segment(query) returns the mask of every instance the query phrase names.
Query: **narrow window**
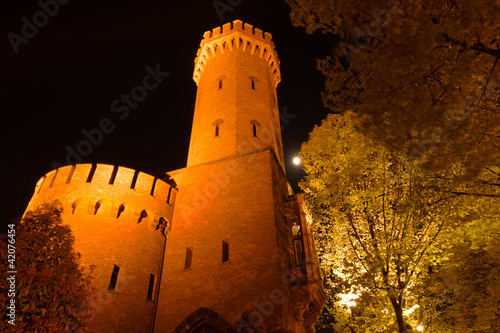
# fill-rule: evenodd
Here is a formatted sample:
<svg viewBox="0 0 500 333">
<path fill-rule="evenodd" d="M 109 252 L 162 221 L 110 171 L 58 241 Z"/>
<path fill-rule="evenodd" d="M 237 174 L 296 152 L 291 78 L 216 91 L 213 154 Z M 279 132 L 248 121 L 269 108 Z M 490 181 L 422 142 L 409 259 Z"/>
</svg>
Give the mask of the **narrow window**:
<svg viewBox="0 0 500 333">
<path fill-rule="evenodd" d="M 219 76 L 217 80 L 218 84 L 218 89 L 220 89 L 218 90 L 223 89 L 223 80 L 226 78 L 224 77 L 226 76 L 223 75 Z"/>
<path fill-rule="evenodd" d="M 116 285 L 119 271 L 119 267 L 116 265 L 114 265 L 113 271 L 111 277 L 110 283 L 108 289 L 109 290 L 115 290 Z"/>
<path fill-rule="evenodd" d="M 253 125 L 253 136 L 256 137 L 257 137 L 257 127 L 255 123 L 251 124 Z"/>
<path fill-rule="evenodd" d="M 125 207 L 122 203 L 119 207 L 118 212 L 116 218 L 119 218 L 121 214 L 122 214 L 125 209 Z"/>
<path fill-rule="evenodd" d="M 139 218 L 138 223 L 141 223 L 144 218 L 148 217 L 148 215 L 146 211 L 147 210 L 142 210 Z"/>
<path fill-rule="evenodd" d="M 169 190 L 167 198 L 167 204 L 170 204 L 171 202 L 172 187 L 170 187 Z"/>
<path fill-rule="evenodd" d="M 73 201 L 72 208 L 72 214 L 74 214 L 76 210 L 78 202 L 77 204 L 77 201 L 75 201 L 74 203 Z"/>
<path fill-rule="evenodd" d="M 153 300 L 153 294 L 155 281 L 155 277 L 152 273 L 150 276 L 150 278 L 148 290 L 147 299 L 149 300 Z"/>
<path fill-rule="evenodd" d="M 294 239 L 295 260 L 295 264 L 298 266 L 303 264 L 303 250 L 302 243 L 301 239 Z"/>
<path fill-rule="evenodd" d="M 91 182 L 95 173 L 97 165 L 96 164 L 92 164 L 91 170 L 90 171 L 86 182 L 89 183 Z"/>
<path fill-rule="evenodd" d="M 226 262 L 229 261 L 229 244 L 227 240 L 226 240 L 222 242 L 222 262 Z"/>
<path fill-rule="evenodd" d="M 101 205 L 101 202 L 100 201 L 96 203 L 95 206 L 94 215 L 96 215 Z"/>
<path fill-rule="evenodd" d="M 254 91 L 255 89 L 255 83 L 254 79 L 251 79 L 251 86 Z"/>
<path fill-rule="evenodd" d="M 214 126 L 215 130 L 215 137 L 218 137 L 220 134 L 220 126 L 223 122 L 223 120 L 222 119 L 218 119 L 211 125 Z"/>
<path fill-rule="evenodd" d="M 109 184 L 114 184 L 114 180 L 115 181 L 118 170 L 118 166 L 116 164 L 113 169 L 111 177 L 109 181 Z"/>
<path fill-rule="evenodd" d="M 188 247 L 186 250 L 185 265 L 184 269 L 188 269 L 191 268 L 192 257 L 192 253 L 193 253 L 192 249 Z"/>
</svg>

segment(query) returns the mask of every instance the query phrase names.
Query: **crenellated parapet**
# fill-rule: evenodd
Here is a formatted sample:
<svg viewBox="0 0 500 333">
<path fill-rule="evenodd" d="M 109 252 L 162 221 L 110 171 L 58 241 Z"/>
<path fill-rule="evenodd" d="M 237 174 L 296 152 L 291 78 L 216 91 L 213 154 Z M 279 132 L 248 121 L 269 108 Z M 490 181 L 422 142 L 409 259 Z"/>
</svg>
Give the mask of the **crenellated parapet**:
<svg viewBox="0 0 500 333">
<path fill-rule="evenodd" d="M 103 164 L 80 164 L 73 166 L 65 166 L 49 172 L 39 180 L 35 188 L 35 192 L 26 211 L 36 209 L 40 204 L 57 202 L 63 209 L 61 216 L 64 223 L 70 226 L 75 238 L 74 248 L 81 256 L 83 267 L 95 266 L 92 283 L 96 293 L 91 304 L 98 314 L 95 324 L 99 331 L 120 331 L 151 332 L 154 319 L 155 306 L 159 291 L 158 285 L 161 274 L 167 236 L 171 227 L 177 191 L 175 187 L 163 180 L 129 168 Z M 132 322 L 126 320 L 135 316 L 142 319 Z"/>
<path fill-rule="evenodd" d="M 176 197 L 177 189 L 166 182 L 148 174 L 124 167 L 102 164 L 80 164 L 66 166 L 50 171 L 37 182 L 34 195 L 29 205 L 28 210 L 36 208 L 39 204 L 46 202 L 59 201 L 63 206 L 65 214 L 78 215 L 78 214 L 95 215 L 101 218 L 105 217 L 145 224 L 152 230 L 163 230 L 171 227 L 171 218 Z"/>
<path fill-rule="evenodd" d="M 220 54 L 237 51 L 242 52 L 247 52 L 266 61 L 268 63 L 271 76 L 274 81 L 276 87 L 281 80 L 281 75 L 279 65 L 279 61 L 271 34 L 263 31 L 239 20 L 225 24 L 210 31 L 206 31 L 200 45 L 195 62 L 195 69 L 193 75 L 193 80 L 198 84 L 201 76 L 208 61 L 212 58 Z"/>
</svg>

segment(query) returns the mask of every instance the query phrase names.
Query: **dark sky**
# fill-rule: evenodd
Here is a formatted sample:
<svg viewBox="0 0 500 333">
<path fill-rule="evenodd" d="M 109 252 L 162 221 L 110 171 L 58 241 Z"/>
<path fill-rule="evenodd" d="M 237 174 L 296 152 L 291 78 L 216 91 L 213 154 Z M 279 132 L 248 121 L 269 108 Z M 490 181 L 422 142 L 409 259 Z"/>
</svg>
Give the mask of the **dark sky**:
<svg viewBox="0 0 500 333">
<path fill-rule="evenodd" d="M 118 1 L 72 0 L 60 6 L 57 13 L 44 22 L 37 1 L 4 0 L 0 5 L 0 62 L 2 126 L 2 178 L 3 182 L 1 214 L 2 226 L 16 216 L 21 216 L 32 194 L 37 180 L 51 170 L 54 160 L 66 166 L 66 145 L 75 148 L 85 137 L 81 131 L 96 129 L 103 118 L 110 118 L 115 127 L 80 163 L 101 163 L 121 165 L 156 175 L 184 167 L 186 162 L 196 90 L 192 75 L 195 56 L 204 32 L 236 19 L 240 19 L 272 34 L 281 63 L 282 81 L 278 87 L 280 110 L 296 115 L 283 129 L 283 138 L 288 177 L 293 186 L 298 182 L 302 172 L 290 162 L 312 128 L 326 117 L 327 111 L 322 105 L 320 93 L 325 81 L 316 68 L 316 58 L 327 56 L 333 45 L 332 38 L 321 35 L 306 35 L 303 28 L 293 27 L 290 22 L 288 6 L 282 0 L 232 0 L 232 11 L 224 11 L 222 20 L 211 1 Z M 171 74 L 154 90 L 149 92 L 147 98 L 122 121 L 111 110 L 111 102 L 143 82 L 147 66 L 156 67 L 157 63 L 161 70 Z M 8 36 L 9 32 L 23 37 L 23 16 L 32 24 L 34 15 L 39 21 L 38 32 L 24 31 L 31 34 L 15 53 Z"/>
</svg>

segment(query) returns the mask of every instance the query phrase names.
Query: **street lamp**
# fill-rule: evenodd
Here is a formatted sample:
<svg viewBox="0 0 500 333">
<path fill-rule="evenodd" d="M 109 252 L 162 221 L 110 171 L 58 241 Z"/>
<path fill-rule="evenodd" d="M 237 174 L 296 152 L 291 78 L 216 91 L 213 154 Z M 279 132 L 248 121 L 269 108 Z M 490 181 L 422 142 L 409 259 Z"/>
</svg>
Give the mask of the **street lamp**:
<svg viewBox="0 0 500 333">
<path fill-rule="evenodd" d="M 417 331 L 422 332 L 424 330 L 423 326 L 419 325 L 416 327 L 416 329 Z"/>
<path fill-rule="evenodd" d="M 293 158 L 293 162 L 295 165 L 299 165 L 301 161 L 299 157 L 295 157 Z"/>
</svg>

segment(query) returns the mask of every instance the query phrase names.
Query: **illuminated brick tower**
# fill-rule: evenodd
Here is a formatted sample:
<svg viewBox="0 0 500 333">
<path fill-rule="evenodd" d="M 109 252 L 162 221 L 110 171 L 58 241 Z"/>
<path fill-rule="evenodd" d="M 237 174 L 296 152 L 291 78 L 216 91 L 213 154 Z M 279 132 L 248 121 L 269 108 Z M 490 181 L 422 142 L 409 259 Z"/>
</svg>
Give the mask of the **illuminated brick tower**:
<svg viewBox="0 0 500 333">
<path fill-rule="evenodd" d="M 158 178 L 126 168 L 101 164 L 66 166 L 50 172 L 39 181 L 27 210 L 34 209 L 43 203 L 57 202 L 64 210 L 63 221 L 71 226 L 75 237 L 75 249 L 82 254 L 83 265 L 96 265 L 93 283 L 96 290 L 94 305 L 99 315 L 95 320 L 96 330 L 104 332 L 166 332 L 183 333 L 232 332 L 314 332 L 314 326 L 325 300 L 309 217 L 301 195 L 294 195 L 286 179 L 276 89 L 281 78 L 277 54 L 270 34 L 237 20 L 204 34 L 195 62 L 194 79 L 198 87 L 187 166 Z"/>
<path fill-rule="evenodd" d="M 187 168 L 168 173 L 177 183 L 179 191 L 175 207 L 172 228 L 167 242 L 155 328 L 155 332 L 249 332 L 253 329 L 265 328 L 267 332 L 310 332 L 324 301 L 314 244 L 300 203 L 290 190 L 285 176 L 276 88 L 281 79 L 278 59 L 271 35 L 238 20 L 205 33 L 195 60 L 194 79 L 198 86 Z M 292 236 L 293 221 L 302 226 L 302 235 Z"/>
</svg>

